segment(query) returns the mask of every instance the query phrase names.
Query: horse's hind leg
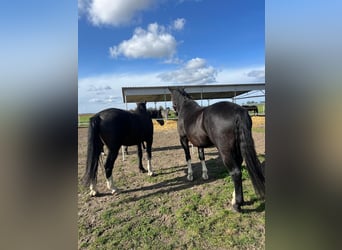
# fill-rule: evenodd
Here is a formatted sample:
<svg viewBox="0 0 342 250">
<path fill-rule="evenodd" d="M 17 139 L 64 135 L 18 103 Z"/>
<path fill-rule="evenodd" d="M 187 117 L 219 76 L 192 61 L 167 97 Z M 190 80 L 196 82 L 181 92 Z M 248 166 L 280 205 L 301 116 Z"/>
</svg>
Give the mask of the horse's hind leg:
<svg viewBox="0 0 342 250">
<path fill-rule="evenodd" d="M 232 171 L 230 171 L 230 174 L 233 180 L 234 184 L 234 190 L 232 196 L 232 200 L 231 202 L 235 211 L 240 212 L 241 210 L 241 206 L 242 206 L 244 202 L 243 198 L 242 181 L 242 177 L 241 168 L 234 167 Z"/>
<path fill-rule="evenodd" d="M 232 194 L 232 199 L 231 203 L 235 211 L 240 212 L 241 210 L 241 206 L 243 205 L 244 201 L 243 195 L 242 180 L 242 174 L 241 170 L 242 158 L 238 156 L 234 156 L 234 154 L 224 154 L 224 156 L 221 152 L 221 157 L 223 160 L 224 165 L 227 167 L 232 178 L 234 183 L 234 190 Z"/>
<path fill-rule="evenodd" d="M 142 160 L 142 153 L 143 155 L 142 150 L 141 143 L 138 143 L 137 147 L 139 162 L 139 170 L 141 173 L 145 173 L 147 172 L 145 168 L 143 167 Z"/>
<path fill-rule="evenodd" d="M 198 147 L 198 151 L 200 162 L 201 160 L 202 170 L 202 177 L 205 181 L 206 180 L 208 179 L 208 175 L 207 173 L 208 171 L 206 166 L 205 161 L 204 149 L 200 147 Z"/>
<path fill-rule="evenodd" d="M 188 169 L 188 173 L 187 178 L 190 182 L 191 181 L 193 180 L 193 172 L 191 162 L 191 158 L 189 148 L 189 142 L 186 136 L 182 136 L 181 138 L 180 136 L 180 141 L 185 153 L 185 157 L 187 162 Z"/>
<path fill-rule="evenodd" d="M 146 145 L 146 149 L 148 161 L 147 162 L 148 174 L 149 176 L 153 176 L 154 174 L 152 169 L 152 165 L 151 161 L 152 157 L 152 143 L 147 142 Z"/>
<path fill-rule="evenodd" d="M 106 162 L 104 168 L 105 166 L 105 171 L 106 177 L 107 187 L 111 192 L 113 194 L 117 192 L 119 190 L 114 186 L 113 181 L 112 172 L 114 165 L 114 163 L 117 157 L 119 150 L 120 149 L 115 149 L 117 150 L 110 150 L 108 154 Z"/>
</svg>

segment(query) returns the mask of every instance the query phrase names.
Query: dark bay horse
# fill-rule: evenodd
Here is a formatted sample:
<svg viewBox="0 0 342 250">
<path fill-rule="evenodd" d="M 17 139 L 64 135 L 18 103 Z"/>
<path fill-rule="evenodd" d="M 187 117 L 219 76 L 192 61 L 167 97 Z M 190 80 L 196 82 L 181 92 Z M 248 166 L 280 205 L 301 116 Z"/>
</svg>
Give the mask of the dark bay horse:
<svg viewBox="0 0 342 250">
<path fill-rule="evenodd" d="M 212 146 L 216 146 L 225 166 L 227 167 L 234 183 L 234 189 L 232 201 L 233 209 L 239 213 L 244 202 L 243 195 L 241 166 L 244 159 L 256 193 L 261 198 L 265 198 L 265 179 L 260 166 L 260 163 L 257 157 L 251 132 L 252 122 L 247 110 L 236 104 L 229 102 L 222 102 L 216 103 L 207 107 L 202 107 L 193 100 L 183 89 L 177 88 L 170 88 L 172 102 L 175 110 L 178 114 L 178 120 L 177 125 L 180 138 L 180 142 L 184 150 L 188 168 L 188 174 L 187 179 L 193 181 L 193 174 L 189 149 L 189 141 L 198 148 L 198 152 L 202 167 L 202 179 L 208 179 L 207 170 L 205 163 L 204 148 Z"/>
<path fill-rule="evenodd" d="M 149 109 L 147 110 L 150 115 L 150 116 L 152 119 L 156 119 L 156 120 L 162 127 L 164 124 L 164 119 L 163 110 L 159 109 L 160 110 L 154 109 Z M 124 147 L 123 160 L 124 158 L 124 153 L 128 154 L 128 146 L 126 146 Z M 145 145 L 146 144 L 142 143 L 142 147 L 145 149 L 146 149 Z"/>
<path fill-rule="evenodd" d="M 150 115 L 146 109 L 146 103 L 138 103 L 135 111 L 131 112 L 114 108 L 104 110 L 96 114 L 90 118 L 90 124 L 88 134 L 88 146 L 86 171 L 83 178 L 84 183 L 86 186 L 90 185 L 90 195 L 94 197 L 97 193 L 96 184 L 98 163 L 101 152 L 103 152 L 103 146 L 106 145 L 108 149 L 108 155 L 104 165 L 107 182 L 107 186 L 113 195 L 118 189 L 113 185 L 112 172 L 119 150 L 122 145 L 128 146 L 137 145 L 139 161 L 139 168 L 140 172 L 147 172 L 142 165 L 142 151 L 141 144 L 146 141 L 146 147 L 148 162 L 147 161 L 148 171 L 148 175 L 152 176 L 153 175 L 151 163 L 152 156 L 151 151 L 153 140 L 153 124 Z"/>
</svg>

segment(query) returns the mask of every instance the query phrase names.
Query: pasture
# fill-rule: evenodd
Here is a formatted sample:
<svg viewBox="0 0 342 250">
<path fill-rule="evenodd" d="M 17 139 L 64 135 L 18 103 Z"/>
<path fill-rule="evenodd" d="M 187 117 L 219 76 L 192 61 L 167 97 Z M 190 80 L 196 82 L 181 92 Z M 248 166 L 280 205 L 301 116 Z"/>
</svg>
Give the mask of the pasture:
<svg viewBox="0 0 342 250">
<path fill-rule="evenodd" d="M 222 163 L 215 148 L 205 149 L 209 179 L 205 181 L 201 178 L 201 168 L 196 147 L 192 155 L 194 181 L 190 182 L 186 179 L 187 169 L 183 150 L 180 145 L 175 121 L 166 121 L 165 125 L 161 126 L 154 121 L 154 136 L 152 164 L 156 176 L 152 177 L 138 172 L 138 161 L 136 153 L 136 147 L 130 147 L 128 156 L 124 162 L 120 153 L 115 163 L 113 174 L 114 183 L 122 191 L 118 195 L 112 196 L 106 187 L 103 168 L 100 164 L 98 175 L 98 188 L 101 193 L 99 197 L 90 197 L 88 188 L 83 187 L 80 180 L 84 173 L 86 161 L 87 139 L 87 127 L 78 128 L 78 219 L 79 249 L 265 249 L 265 203 L 257 200 L 247 170 L 243 169 L 243 185 L 246 205 L 242 207 L 243 213 L 233 212 L 230 203 L 233 187 L 232 180 Z M 253 136 L 259 158 L 263 162 L 265 155 L 265 117 L 253 117 Z M 147 164 L 146 155 L 144 151 L 144 168 Z"/>
</svg>

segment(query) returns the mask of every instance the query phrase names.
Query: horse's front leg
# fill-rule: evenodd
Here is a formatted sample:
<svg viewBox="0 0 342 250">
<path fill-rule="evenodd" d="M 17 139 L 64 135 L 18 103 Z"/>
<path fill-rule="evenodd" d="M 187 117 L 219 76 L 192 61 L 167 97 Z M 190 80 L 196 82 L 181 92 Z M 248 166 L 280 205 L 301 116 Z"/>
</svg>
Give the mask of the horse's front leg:
<svg viewBox="0 0 342 250">
<path fill-rule="evenodd" d="M 207 173 L 208 171 L 205 163 L 204 148 L 200 147 L 198 147 L 198 152 L 199 158 L 201 162 L 202 168 L 202 177 L 205 181 L 206 180 L 208 179 L 208 175 Z"/>
<path fill-rule="evenodd" d="M 152 160 L 152 144 L 151 142 L 147 142 L 146 145 L 147 158 L 148 158 L 147 163 L 148 175 L 153 177 L 154 173 L 152 169 L 151 158 Z"/>
<path fill-rule="evenodd" d="M 186 136 L 182 136 L 184 137 L 180 137 L 180 141 L 185 153 L 185 157 L 187 162 L 188 169 L 188 173 L 187 178 L 190 182 L 191 181 L 193 180 L 193 172 L 191 162 L 191 158 L 189 148 L 189 142 Z"/>
<path fill-rule="evenodd" d="M 142 154 L 143 154 L 142 152 L 141 143 L 138 143 L 137 145 L 137 149 L 139 161 L 139 170 L 141 173 L 145 173 L 147 172 L 145 168 L 143 167 L 142 160 Z"/>
</svg>

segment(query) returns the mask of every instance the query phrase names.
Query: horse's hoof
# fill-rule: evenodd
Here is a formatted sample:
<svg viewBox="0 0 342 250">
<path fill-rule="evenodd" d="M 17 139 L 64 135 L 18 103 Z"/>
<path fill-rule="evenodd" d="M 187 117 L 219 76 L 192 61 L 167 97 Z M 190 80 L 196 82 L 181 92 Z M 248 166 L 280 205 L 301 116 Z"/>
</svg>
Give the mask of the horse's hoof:
<svg viewBox="0 0 342 250">
<path fill-rule="evenodd" d="M 155 176 L 154 172 L 148 172 L 148 176 Z"/>
<path fill-rule="evenodd" d="M 98 192 L 94 190 L 91 190 L 89 194 L 90 196 L 94 197 L 98 195 Z"/>
<path fill-rule="evenodd" d="M 205 172 L 202 176 L 202 177 L 204 180 L 208 180 L 208 176 Z"/>
<path fill-rule="evenodd" d="M 139 169 L 140 173 L 147 173 L 148 171 L 146 169 L 142 168 L 143 169 Z"/>
<path fill-rule="evenodd" d="M 237 204 L 233 204 L 233 211 L 238 212 L 240 213 L 241 211 L 241 206 Z"/>
<path fill-rule="evenodd" d="M 188 181 L 193 181 L 193 175 L 188 175 L 187 177 Z"/>
<path fill-rule="evenodd" d="M 111 189 L 111 194 L 114 195 L 118 195 L 120 192 L 120 190 L 118 189 L 113 189 L 112 191 Z"/>
</svg>

